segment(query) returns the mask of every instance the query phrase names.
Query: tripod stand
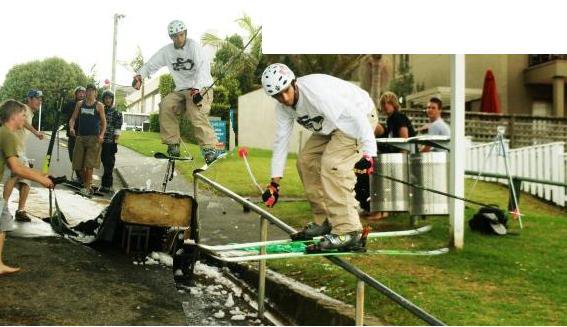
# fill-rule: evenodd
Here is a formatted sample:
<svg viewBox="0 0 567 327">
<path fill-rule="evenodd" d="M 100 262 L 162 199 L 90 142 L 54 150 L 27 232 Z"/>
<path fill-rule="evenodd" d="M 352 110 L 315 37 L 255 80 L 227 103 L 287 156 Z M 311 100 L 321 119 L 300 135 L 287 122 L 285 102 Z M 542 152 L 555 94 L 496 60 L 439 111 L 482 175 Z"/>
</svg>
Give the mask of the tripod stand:
<svg viewBox="0 0 567 327">
<path fill-rule="evenodd" d="M 482 169 L 479 170 L 471 191 L 471 195 L 482 173 L 486 169 L 487 160 L 492 154 L 493 151 L 498 151 L 498 155 L 503 156 L 509 188 L 511 191 L 513 202 L 513 206 L 511 213 L 513 217 L 517 217 L 519 222 L 520 229 L 523 229 L 523 225 L 516 192 L 510 171 L 508 152 L 505 146 L 504 141 L 504 135 L 506 130 L 506 126 L 497 126 L 497 134 L 495 138 L 492 143 L 487 155 L 484 157 Z"/>
</svg>

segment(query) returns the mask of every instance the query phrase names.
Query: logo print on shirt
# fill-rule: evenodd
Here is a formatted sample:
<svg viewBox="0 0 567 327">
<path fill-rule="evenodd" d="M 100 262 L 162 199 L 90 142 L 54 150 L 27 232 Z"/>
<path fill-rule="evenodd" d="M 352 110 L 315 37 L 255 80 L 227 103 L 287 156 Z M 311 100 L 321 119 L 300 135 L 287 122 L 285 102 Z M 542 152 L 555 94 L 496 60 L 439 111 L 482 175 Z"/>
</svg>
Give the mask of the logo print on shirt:
<svg viewBox="0 0 567 327">
<path fill-rule="evenodd" d="M 194 66 L 194 62 L 190 59 L 184 60 L 183 58 L 179 58 L 179 56 L 176 60 L 178 61 L 174 63 L 172 63 L 173 69 L 174 71 L 187 70 L 191 70 Z"/>
<path fill-rule="evenodd" d="M 81 107 L 81 114 L 92 115 L 94 116 L 95 114 L 95 109 L 93 108 L 87 108 L 83 107 L 82 109 Z"/>
<path fill-rule="evenodd" d="M 297 118 L 297 122 L 301 125 L 308 129 L 313 131 L 318 132 L 322 130 L 322 125 L 324 120 L 324 116 L 317 116 L 313 118 L 309 118 L 309 117 L 310 116 L 306 115 Z"/>
</svg>

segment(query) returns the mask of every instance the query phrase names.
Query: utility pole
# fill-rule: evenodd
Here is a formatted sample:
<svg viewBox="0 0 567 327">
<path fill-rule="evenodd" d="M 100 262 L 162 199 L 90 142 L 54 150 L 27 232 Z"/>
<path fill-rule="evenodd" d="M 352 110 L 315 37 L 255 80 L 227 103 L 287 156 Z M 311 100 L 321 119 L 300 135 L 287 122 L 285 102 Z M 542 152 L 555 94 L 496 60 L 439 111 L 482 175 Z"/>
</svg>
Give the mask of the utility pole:
<svg viewBox="0 0 567 327">
<path fill-rule="evenodd" d="M 113 92 L 115 92 L 116 72 L 116 61 L 117 39 L 117 28 L 118 22 L 120 19 L 125 17 L 125 15 L 119 14 L 114 14 L 114 18 L 113 39 L 113 45 L 112 62 L 111 83 L 111 88 Z"/>
</svg>

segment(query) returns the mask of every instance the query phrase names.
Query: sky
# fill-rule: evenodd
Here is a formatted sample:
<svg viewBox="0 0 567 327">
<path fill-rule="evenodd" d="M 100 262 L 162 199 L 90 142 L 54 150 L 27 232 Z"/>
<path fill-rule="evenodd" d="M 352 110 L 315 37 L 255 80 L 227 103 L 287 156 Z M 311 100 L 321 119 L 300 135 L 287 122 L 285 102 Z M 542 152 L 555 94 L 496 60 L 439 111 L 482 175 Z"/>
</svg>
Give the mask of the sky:
<svg viewBox="0 0 567 327">
<path fill-rule="evenodd" d="M 13 65 L 54 56 L 79 64 L 85 73 L 89 76 L 94 65 L 97 80 L 101 82 L 111 77 L 113 27 L 113 17 L 115 13 L 126 15 L 119 23 L 118 32 L 117 60 L 129 61 L 135 56 L 137 45 L 141 48 L 143 56 L 147 59 L 163 46 L 171 42 L 167 33 L 167 25 L 171 20 L 179 19 L 185 22 L 188 27 L 188 36 L 197 40 L 204 32 L 212 32 L 221 36 L 243 32 L 235 21 L 246 13 L 256 25 L 261 25 L 258 0 L 237 0 L 175 1 L 165 0 L 157 1 L 125 0 L 103 1 L 71 1 L 67 0 L 49 1 L 29 0 L 31 1 L 1 1 L 0 9 L 0 84 L 4 83 L 5 75 Z M 116 84 L 130 85 L 133 73 L 118 64 L 116 70 Z"/>
<path fill-rule="evenodd" d="M 13 65 L 54 56 L 79 64 L 87 75 L 95 67 L 97 80 L 102 82 L 111 76 L 113 14 L 118 13 L 127 15 L 119 24 L 117 60 L 129 61 L 135 56 L 137 45 L 141 48 L 143 56 L 147 59 L 163 46 L 171 42 L 166 31 L 167 24 L 174 19 L 184 20 L 188 27 L 188 36 L 197 40 L 205 32 L 212 32 L 220 36 L 243 32 L 234 21 L 245 13 L 252 17 L 254 24 L 262 25 L 263 53 L 399 53 L 462 54 L 567 53 L 567 44 L 564 40 L 565 3 L 553 0 L 538 0 L 537 5 L 529 0 L 516 0 L 511 7 L 509 1 L 479 0 L 398 0 L 394 1 L 376 0 L 352 0 L 348 2 L 321 0 L 177 0 L 145 1 L 139 0 L 87 1 L 54 0 L 0 1 L 0 85 L 4 80 L 6 74 Z M 117 84 L 130 85 L 133 73 L 117 64 Z"/>
</svg>

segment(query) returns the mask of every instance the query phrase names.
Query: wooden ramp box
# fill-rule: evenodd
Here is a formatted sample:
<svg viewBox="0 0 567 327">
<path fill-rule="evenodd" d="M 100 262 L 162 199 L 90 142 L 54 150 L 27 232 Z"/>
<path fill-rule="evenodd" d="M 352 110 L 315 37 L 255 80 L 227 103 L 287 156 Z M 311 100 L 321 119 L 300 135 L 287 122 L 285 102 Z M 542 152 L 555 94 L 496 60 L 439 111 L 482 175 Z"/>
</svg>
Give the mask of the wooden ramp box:
<svg viewBox="0 0 567 327">
<path fill-rule="evenodd" d="M 191 196 L 172 193 L 150 192 L 137 192 L 127 191 L 122 202 L 121 220 L 126 223 L 150 226 L 169 227 L 189 227 L 195 208 L 194 200 Z"/>
</svg>

